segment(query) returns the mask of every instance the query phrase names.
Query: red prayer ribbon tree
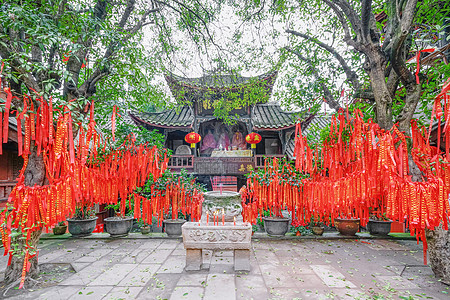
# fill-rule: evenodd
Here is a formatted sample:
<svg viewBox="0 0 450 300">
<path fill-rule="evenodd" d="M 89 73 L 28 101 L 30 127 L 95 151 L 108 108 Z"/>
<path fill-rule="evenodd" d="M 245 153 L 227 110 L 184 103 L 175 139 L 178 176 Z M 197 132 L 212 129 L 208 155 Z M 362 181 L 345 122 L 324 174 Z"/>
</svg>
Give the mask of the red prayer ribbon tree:
<svg viewBox="0 0 450 300">
<path fill-rule="evenodd" d="M 161 157 L 157 148 L 144 145 L 135 145 L 133 141 L 122 146 L 104 157 L 102 163 L 92 164 L 97 156 L 97 150 L 100 140 L 95 130 L 95 122 L 93 116 L 93 105 L 91 105 L 91 117 L 86 133 L 80 125 L 77 148 L 74 144 L 72 118 L 71 113 L 67 107 L 62 108 L 56 121 L 56 129 L 54 131 L 52 102 L 39 97 L 35 100 L 40 105 L 36 108 L 30 96 L 24 95 L 23 100 L 23 111 L 17 114 L 18 132 L 18 153 L 24 157 L 24 164 L 19 176 L 18 181 L 8 200 L 9 210 L 5 209 L 0 214 L 0 223 L 4 224 L 0 229 L 5 250 L 4 254 L 9 254 L 11 259 L 13 254 L 11 250 L 11 235 L 13 228 L 21 231 L 26 239 L 25 258 L 20 288 L 24 285 L 25 275 L 29 268 L 28 260 L 38 252 L 28 242 L 33 231 L 39 230 L 44 227 L 51 227 L 73 214 L 76 206 L 92 205 L 94 203 L 117 203 L 119 197 L 124 199 L 138 187 L 143 185 L 151 173 L 156 180 L 162 174 L 167 167 L 168 157 Z M 31 147 L 36 147 L 37 155 L 42 155 L 46 169 L 46 174 L 49 184 L 42 186 L 26 186 L 24 173 L 27 167 Z M 8 115 L 5 114 L 5 119 L 3 123 L 3 133 L 8 131 Z M 12 96 L 10 90 L 5 88 L 9 100 Z M 22 138 L 22 122 L 24 122 L 25 136 Z"/>
<path fill-rule="evenodd" d="M 195 178 L 191 177 L 183 177 L 183 174 L 173 174 L 166 172 L 154 182 L 149 180 L 143 189 L 140 189 L 132 194 L 134 201 L 134 217 L 142 220 L 148 224 L 152 224 L 152 217 L 157 216 L 159 225 L 160 226 L 165 218 L 169 216 L 173 219 L 177 219 L 179 211 L 185 216 L 189 215 L 194 222 L 201 219 L 201 210 L 203 199 L 203 192 L 202 187 L 195 183 Z"/>
<path fill-rule="evenodd" d="M 106 146 L 95 130 L 94 111 L 94 102 L 90 106 L 90 120 L 86 130 L 80 125 L 76 144 L 73 135 L 74 130 L 72 116 L 67 105 L 58 110 L 53 109 L 51 98 L 48 102 L 38 95 L 33 101 L 29 95 L 23 95 L 23 110 L 17 114 L 18 153 L 24 158 L 24 165 L 19 175 L 17 184 L 9 196 L 7 208 L 0 212 L 0 232 L 4 249 L 4 255 L 10 254 L 9 265 L 15 250 L 11 247 L 13 231 L 21 233 L 25 239 L 24 260 L 21 282 L 19 288 L 23 287 L 26 275 L 30 267 L 29 260 L 38 253 L 36 248 L 28 243 L 32 233 L 46 227 L 51 227 L 73 215 L 76 207 L 98 204 L 117 204 L 118 200 L 134 195 L 135 209 L 142 207 L 142 211 L 135 211 L 135 217 L 148 220 L 155 216 L 162 218 L 169 205 L 174 212 L 179 210 L 192 213 L 194 218 L 198 218 L 202 197 L 200 190 L 194 194 L 185 192 L 183 185 L 172 184 L 166 189 L 164 197 L 156 195 L 150 199 L 143 198 L 135 193 L 136 188 L 143 186 L 149 178 L 154 181 L 158 180 L 167 168 L 168 160 L 166 153 L 155 146 L 136 145 L 135 140 L 130 137 L 120 147 L 101 157 L 97 152 L 103 142 L 103 153 Z M 39 186 L 25 186 L 25 171 L 32 148 L 38 155 L 42 155 L 46 170 L 47 185 Z M 7 94 L 6 103 L 0 103 L 0 110 L 5 111 L 4 115 L 0 114 L 1 133 L 0 146 L 7 141 L 9 124 L 9 109 L 13 96 L 7 87 L 3 90 Z M 121 201 L 121 214 L 125 213 L 126 201 Z M 54 111 L 57 115 L 55 131 L 54 124 Z M 117 113 L 116 109 L 113 114 L 113 123 Z M 24 124 L 24 136 L 22 130 L 22 124 Z"/>
<path fill-rule="evenodd" d="M 426 246 L 425 228 L 432 230 L 441 224 L 448 230 L 448 224 L 450 181 L 450 98 L 448 94 L 450 87 L 450 78 L 445 84 L 440 94 L 435 99 L 431 122 L 437 117 L 439 123 L 438 130 L 437 147 L 430 146 L 431 125 L 428 131 L 418 126 L 414 119 L 411 123 L 411 138 L 399 131 L 395 124 L 391 130 L 384 130 L 371 120 L 364 122 L 361 111 L 356 110 L 353 116 L 345 116 L 344 112 L 332 117 L 329 135 L 320 148 L 312 149 L 302 135 L 300 124 L 296 126 L 295 139 L 296 172 L 286 164 L 280 169 L 276 158 L 271 162 L 266 160 L 265 175 L 260 177 L 256 171 L 249 177 L 246 187 L 240 190 L 243 197 L 244 219 L 253 223 L 264 208 L 278 213 L 281 209 L 288 209 L 294 218 L 306 224 L 312 216 L 327 223 L 337 218 L 360 218 L 362 227 L 366 225 L 371 210 L 381 214 L 386 213 L 387 217 L 395 221 L 406 221 L 413 235 L 424 242 L 424 259 L 426 264 Z M 412 140 L 411 157 L 422 173 L 424 180 L 419 182 L 413 181 L 409 172 L 408 139 Z M 446 139 L 445 153 L 440 152 L 441 122 L 443 116 L 445 120 L 444 134 Z M 303 174 L 306 178 L 291 180 L 297 174 Z"/>
</svg>

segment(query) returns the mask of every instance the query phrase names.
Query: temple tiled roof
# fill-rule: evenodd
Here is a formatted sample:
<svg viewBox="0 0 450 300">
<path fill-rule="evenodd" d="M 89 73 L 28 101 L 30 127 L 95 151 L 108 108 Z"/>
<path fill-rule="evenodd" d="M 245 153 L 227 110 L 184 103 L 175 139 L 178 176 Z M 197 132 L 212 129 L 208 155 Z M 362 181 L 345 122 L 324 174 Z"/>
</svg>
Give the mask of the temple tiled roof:
<svg viewBox="0 0 450 300">
<path fill-rule="evenodd" d="M 154 127 L 167 128 L 188 128 L 192 126 L 194 121 L 194 115 L 192 109 L 188 106 L 183 106 L 177 109 L 176 108 L 157 113 L 149 113 L 131 112 L 130 116 L 133 121 L 139 125 L 146 125 Z M 297 113 L 284 112 L 278 105 L 272 104 L 256 104 L 252 110 L 252 122 L 254 130 L 278 130 L 284 128 L 291 127 L 295 125 L 297 118 Z"/>
<path fill-rule="evenodd" d="M 240 86 L 244 86 L 250 83 L 259 82 L 263 81 L 267 82 L 272 86 L 276 78 L 277 74 L 277 69 L 273 69 L 267 73 L 262 74 L 257 76 L 249 77 L 242 76 L 234 74 L 221 75 L 221 74 L 210 75 L 206 75 L 198 78 L 189 78 L 178 76 L 174 74 L 167 74 L 165 77 L 170 87 L 182 86 L 194 89 L 211 89 L 234 88 Z"/>
<path fill-rule="evenodd" d="M 253 126 L 255 130 L 262 129 L 278 129 L 283 128 L 290 127 L 294 126 L 298 118 L 298 114 L 289 112 L 283 111 L 279 105 L 273 104 L 258 104 L 254 106 L 252 113 L 252 120 Z"/>
<path fill-rule="evenodd" d="M 181 128 L 192 127 L 194 120 L 194 115 L 192 109 L 188 106 L 182 106 L 180 107 L 171 109 L 156 113 L 151 113 L 131 112 L 130 116 L 133 121 L 139 125 L 145 124 L 153 127 L 170 128 Z"/>
<path fill-rule="evenodd" d="M 320 134 L 320 130 L 326 127 L 330 124 L 331 120 L 331 115 L 316 115 L 311 118 L 309 122 L 304 122 L 304 126 L 302 123 L 302 136 L 306 136 L 311 133 L 312 134 L 318 135 Z M 288 142 L 286 146 L 286 155 L 287 155 L 289 159 L 295 159 L 293 156 L 295 145 L 294 136 L 292 136 L 292 137 Z"/>
</svg>

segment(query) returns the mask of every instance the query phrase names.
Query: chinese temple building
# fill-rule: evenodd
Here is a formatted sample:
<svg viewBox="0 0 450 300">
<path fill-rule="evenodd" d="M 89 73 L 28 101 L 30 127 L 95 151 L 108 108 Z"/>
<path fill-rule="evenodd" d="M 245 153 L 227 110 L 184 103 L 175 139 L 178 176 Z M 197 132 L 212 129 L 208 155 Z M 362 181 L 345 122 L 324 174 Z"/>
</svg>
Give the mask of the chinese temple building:
<svg viewBox="0 0 450 300">
<path fill-rule="evenodd" d="M 16 179 L 18 176 L 23 165 L 23 158 L 18 156 L 18 143 L 17 125 L 16 118 L 9 117 L 9 129 L 8 142 L 2 145 L 2 148 L 0 152 L 0 209 L 6 206 L 7 200 L 12 190 L 17 183 Z"/>
<path fill-rule="evenodd" d="M 256 77 L 247 77 L 228 75 L 205 76 L 198 78 L 185 78 L 173 75 L 166 75 L 166 80 L 178 104 L 175 108 L 156 113 L 142 112 L 131 112 L 130 117 L 138 125 L 150 130 L 157 130 L 165 136 L 165 146 L 173 151 L 169 166 L 174 171 L 184 168 L 190 173 L 195 173 L 201 182 L 214 184 L 213 178 L 217 176 L 224 176 L 236 178 L 238 188 L 243 183 L 244 175 L 254 168 L 263 167 L 264 157 L 285 157 L 292 146 L 295 127 L 299 114 L 282 110 L 280 106 L 276 104 L 268 103 L 277 74 L 275 70 Z M 233 116 L 234 121 L 231 125 L 213 115 L 216 102 L 226 105 L 238 101 L 256 97 L 256 104 L 250 106 L 244 104 L 237 107 L 232 107 L 228 115 Z M 202 138 L 192 151 L 184 136 L 191 132 L 197 132 Z M 250 145 L 245 142 L 246 135 L 252 132 L 257 132 L 261 137 L 261 141 L 256 144 L 256 149 L 251 150 Z M 313 119 L 314 115 L 306 114 L 302 121 L 306 125 Z"/>
</svg>

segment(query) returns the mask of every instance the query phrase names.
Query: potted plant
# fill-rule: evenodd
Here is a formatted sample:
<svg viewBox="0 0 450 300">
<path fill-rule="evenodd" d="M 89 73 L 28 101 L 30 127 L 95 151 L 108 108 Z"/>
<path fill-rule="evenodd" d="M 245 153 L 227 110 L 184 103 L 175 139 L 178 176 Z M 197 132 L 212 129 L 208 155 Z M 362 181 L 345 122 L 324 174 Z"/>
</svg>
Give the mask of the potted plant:
<svg viewBox="0 0 450 300">
<path fill-rule="evenodd" d="M 306 226 L 303 226 L 301 222 L 300 221 L 296 219 L 291 222 L 291 232 L 294 232 L 296 236 L 299 236 L 312 235 L 312 231 Z"/>
<path fill-rule="evenodd" d="M 381 235 L 385 236 L 389 234 L 391 230 L 391 227 L 392 221 L 390 220 L 386 217 L 386 213 L 380 214 L 382 213 L 377 213 L 373 212 L 370 214 L 370 218 L 366 228 L 369 230 L 370 235 Z"/>
<path fill-rule="evenodd" d="M 350 236 L 355 236 L 359 229 L 360 225 L 360 219 L 346 218 L 335 218 L 334 221 L 334 225 L 341 235 Z"/>
<path fill-rule="evenodd" d="M 186 220 L 183 214 L 179 213 L 177 218 L 171 218 L 169 215 L 168 218 L 163 220 L 164 226 L 164 232 L 170 237 L 174 237 L 181 236 L 182 232 L 182 228 L 181 230 L 182 225 L 186 222 Z"/>
<path fill-rule="evenodd" d="M 138 225 L 140 229 L 141 234 L 149 234 L 151 230 L 151 225 L 142 220 L 141 219 L 138 223 Z"/>
<path fill-rule="evenodd" d="M 291 232 L 294 232 L 296 236 L 301 236 L 304 228 L 299 220 L 296 219 L 291 222 Z"/>
<path fill-rule="evenodd" d="M 117 204 L 111 204 L 105 207 L 108 209 L 114 208 L 115 216 L 106 218 L 104 219 L 105 227 L 105 231 L 110 234 L 111 237 L 116 237 L 127 236 L 130 231 L 132 227 L 134 218 L 131 214 L 131 212 L 121 207 L 121 201 L 124 200 L 119 200 Z M 128 207 L 128 203 L 129 199 L 126 199 L 125 203 L 125 207 Z"/>
<path fill-rule="evenodd" d="M 316 218 L 313 216 L 311 217 L 310 226 L 312 231 L 314 235 L 322 236 L 324 232 L 325 228 L 322 222 L 320 222 L 320 219 Z"/>
<path fill-rule="evenodd" d="M 62 221 L 63 222 L 58 222 L 58 224 L 53 227 L 52 230 L 54 235 L 62 235 L 66 233 L 67 229 L 67 227 L 66 222 Z"/>
<path fill-rule="evenodd" d="M 181 226 L 190 218 L 189 208 L 185 208 L 182 212 L 181 209 L 183 199 L 191 199 L 191 200 L 201 194 L 205 190 L 203 186 L 195 182 L 195 177 L 187 174 L 186 170 L 182 169 L 178 175 L 167 171 L 155 181 L 149 179 L 143 188 L 139 188 L 137 191 L 140 195 L 146 198 L 162 198 L 166 197 L 166 193 L 169 193 L 170 197 L 169 201 L 161 209 L 160 215 L 163 216 L 163 224 L 164 232 L 170 237 L 182 236 Z"/>
<path fill-rule="evenodd" d="M 288 232 L 290 219 L 283 216 L 281 212 L 281 210 L 275 208 L 271 211 L 264 211 L 264 217 L 262 218 L 264 222 L 264 228 L 267 234 L 271 236 L 283 236 Z"/>
<path fill-rule="evenodd" d="M 95 216 L 95 213 L 92 207 L 88 205 L 81 205 L 76 207 L 74 217 L 67 219 L 69 232 L 75 237 L 88 236 L 94 231 L 98 217 Z"/>
</svg>

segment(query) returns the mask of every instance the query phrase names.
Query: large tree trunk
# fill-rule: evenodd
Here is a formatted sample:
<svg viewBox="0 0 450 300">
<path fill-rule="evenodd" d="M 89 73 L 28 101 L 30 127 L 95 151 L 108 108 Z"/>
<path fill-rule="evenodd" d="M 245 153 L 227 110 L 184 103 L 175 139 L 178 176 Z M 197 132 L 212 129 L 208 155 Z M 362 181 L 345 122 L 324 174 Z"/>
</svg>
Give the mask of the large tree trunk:
<svg viewBox="0 0 450 300">
<path fill-rule="evenodd" d="M 13 245 L 17 242 L 17 247 L 11 250 L 20 255 L 14 255 L 9 266 L 8 265 L 5 271 L 5 284 L 15 285 L 19 283 L 22 275 L 22 271 L 24 260 L 25 240 L 17 238 L 13 239 L 11 244 Z M 46 173 L 42 155 L 37 156 L 35 147 L 32 147 L 25 173 L 25 185 L 30 186 L 39 185 L 43 185 Z M 28 261 L 32 264 L 26 278 L 30 277 L 35 278 L 39 272 L 37 255 Z M 39 229 L 31 234 L 29 245 L 37 249 L 37 247 L 42 229 Z"/>
<path fill-rule="evenodd" d="M 450 231 L 443 230 L 442 225 L 432 231 L 427 229 L 428 254 L 430 265 L 435 275 L 441 278 L 443 282 L 450 285 Z"/>
<path fill-rule="evenodd" d="M 385 61 L 384 57 L 377 51 L 374 50 L 372 54 L 368 58 L 365 68 L 370 78 L 371 85 L 376 103 L 376 110 L 377 122 L 381 128 L 388 130 L 392 127 L 393 123 L 392 108 L 392 99 L 386 82 L 384 61 Z"/>
<path fill-rule="evenodd" d="M 16 238 L 12 240 L 12 244 L 17 243 L 17 247 L 13 249 L 21 255 L 13 255 L 10 265 L 6 267 L 4 281 L 7 285 L 17 286 L 20 282 L 22 274 L 22 270 L 24 261 L 25 240 Z M 29 260 L 30 264 L 31 264 L 29 272 L 27 274 L 27 278 L 36 278 L 39 272 L 38 259 L 37 255 L 30 259 Z M 42 229 L 33 232 L 30 239 L 29 244 L 31 246 L 37 247 Z"/>
</svg>

